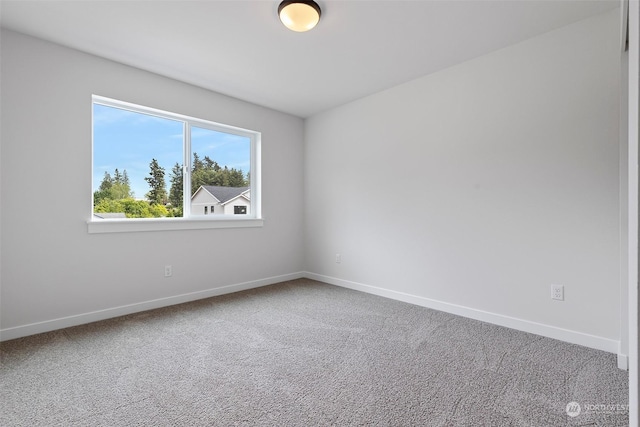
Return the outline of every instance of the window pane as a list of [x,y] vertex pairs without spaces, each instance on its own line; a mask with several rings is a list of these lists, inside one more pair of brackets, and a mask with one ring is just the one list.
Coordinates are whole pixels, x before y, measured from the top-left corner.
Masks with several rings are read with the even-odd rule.
[[260,188],[250,188],[260,182],[250,183],[251,167],[259,174],[259,157],[260,133],[240,129],[164,111],[101,97],[93,96],[93,220],[99,222],[105,218],[185,217],[189,215],[207,215],[208,219],[231,219],[235,214],[254,219],[260,216]]
[[193,126],[191,130],[191,149],[192,153],[191,178],[191,215],[203,215],[207,213],[206,206],[210,207],[209,214],[218,215],[233,215],[240,209],[246,214],[251,213],[250,174],[251,141],[249,137]]
[[[182,216],[182,197],[183,129],[183,122],[94,103],[93,108],[93,167],[94,217],[99,218],[125,217],[129,218]],[[174,174],[176,167],[179,171],[179,181],[175,187],[179,187],[180,193],[177,199],[170,194],[176,189],[172,183],[176,178]],[[179,204],[174,204],[174,200],[181,200]]]

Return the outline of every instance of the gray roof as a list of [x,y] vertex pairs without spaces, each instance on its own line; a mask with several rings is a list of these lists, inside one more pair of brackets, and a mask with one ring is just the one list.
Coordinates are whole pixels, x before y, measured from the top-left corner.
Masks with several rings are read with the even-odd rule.
[[94,216],[101,219],[116,218],[126,218],[126,217],[125,213],[94,213]]
[[249,189],[249,187],[235,187],[213,186],[201,186],[210,193],[223,204],[232,199],[238,196]]

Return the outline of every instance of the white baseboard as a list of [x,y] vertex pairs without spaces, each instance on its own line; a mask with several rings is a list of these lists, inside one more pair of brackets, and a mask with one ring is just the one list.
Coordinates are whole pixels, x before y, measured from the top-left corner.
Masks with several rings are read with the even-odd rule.
[[50,320],[0,330],[0,341],[8,340],[102,320],[139,312],[236,292],[265,286],[285,281],[306,278],[413,304],[522,331],[617,354],[618,365],[619,369],[628,369],[628,356],[619,352],[619,341],[609,339],[516,318],[422,297],[309,272],[297,272],[289,274],[277,276],[179,295],[147,301]]
[[618,353],[617,356],[617,360],[618,368],[622,370],[629,370],[629,365],[628,356],[620,353]]
[[88,323],[144,311],[173,305],[196,300],[222,295],[269,285],[285,281],[306,277],[304,273],[298,272],[289,274],[277,276],[205,290],[152,300],[101,310],[40,322],[4,329],[0,329],[0,341],[3,341]]
[[429,308],[469,318],[510,328],[587,347],[618,354],[618,367],[626,360],[627,356],[618,353],[619,349],[619,341],[614,340],[534,322],[454,304],[409,294],[322,275],[305,271],[304,276],[311,279],[342,287],[364,292]]

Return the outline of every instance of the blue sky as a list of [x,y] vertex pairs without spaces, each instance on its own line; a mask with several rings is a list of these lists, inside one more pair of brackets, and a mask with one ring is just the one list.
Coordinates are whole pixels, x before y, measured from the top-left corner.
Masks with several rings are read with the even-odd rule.
[[[148,184],[144,179],[149,173],[149,164],[154,157],[165,170],[165,180],[169,191],[171,170],[176,163],[183,164],[183,122],[130,111],[94,103],[93,116],[93,192],[99,188],[106,170],[112,177],[116,168],[121,172],[127,171],[135,198],[142,199],[149,190]],[[202,160],[206,155],[223,167],[241,169],[246,175],[250,167],[250,138],[215,131],[208,129],[193,127],[191,135],[192,151],[197,153]]]

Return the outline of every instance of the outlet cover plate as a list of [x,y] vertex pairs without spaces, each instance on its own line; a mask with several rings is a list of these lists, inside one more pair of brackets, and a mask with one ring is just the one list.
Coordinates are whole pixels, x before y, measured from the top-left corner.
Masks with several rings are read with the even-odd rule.
[[551,298],[555,300],[564,301],[564,286],[562,285],[558,285],[552,284],[551,287]]

